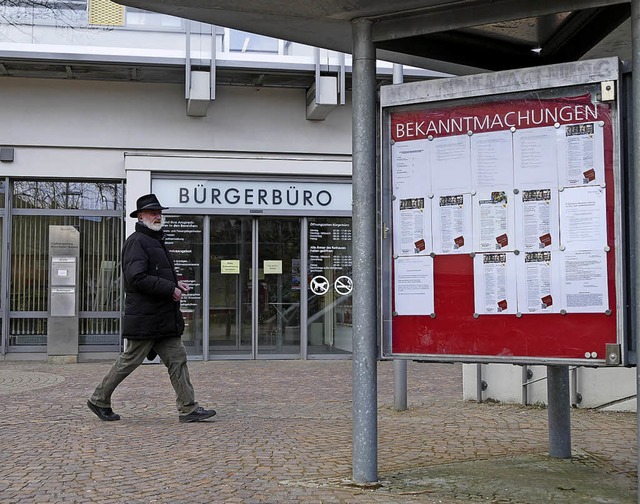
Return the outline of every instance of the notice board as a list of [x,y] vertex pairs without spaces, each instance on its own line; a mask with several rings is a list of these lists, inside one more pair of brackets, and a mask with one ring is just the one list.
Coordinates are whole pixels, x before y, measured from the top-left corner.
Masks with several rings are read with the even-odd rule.
[[383,221],[389,231],[383,243],[383,356],[466,362],[559,363],[594,366],[623,364],[622,274],[618,102],[618,60],[609,59],[388,87],[381,92],[383,127]]

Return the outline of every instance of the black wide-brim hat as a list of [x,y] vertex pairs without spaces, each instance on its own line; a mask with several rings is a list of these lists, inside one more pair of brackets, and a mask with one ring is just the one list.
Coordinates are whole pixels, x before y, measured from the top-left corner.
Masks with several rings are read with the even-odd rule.
[[159,202],[155,194],[147,194],[137,199],[136,205],[137,207],[135,211],[131,212],[130,217],[137,218],[139,212],[145,210],[164,210],[169,207],[163,207]]

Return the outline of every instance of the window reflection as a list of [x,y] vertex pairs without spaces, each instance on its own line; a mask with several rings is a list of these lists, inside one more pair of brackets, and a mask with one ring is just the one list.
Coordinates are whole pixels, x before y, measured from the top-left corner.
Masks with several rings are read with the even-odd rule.
[[42,209],[67,209],[90,210],[118,210],[123,209],[124,187],[122,182],[98,182],[46,181],[30,180],[28,181],[14,181],[14,190],[13,207],[21,209],[37,208]]

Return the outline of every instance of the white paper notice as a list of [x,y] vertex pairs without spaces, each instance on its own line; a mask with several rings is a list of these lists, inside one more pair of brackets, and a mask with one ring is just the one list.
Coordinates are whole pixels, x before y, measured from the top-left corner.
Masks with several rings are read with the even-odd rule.
[[562,126],[559,131],[559,149],[558,156],[560,185],[567,186],[604,185],[604,153],[603,128],[594,123],[579,124]]
[[470,139],[468,135],[459,135],[448,137],[436,138],[430,142],[429,149],[431,165],[431,184],[433,192],[471,192],[470,151]]
[[518,283],[517,287],[518,295],[518,311],[523,314],[558,313],[560,309],[558,302],[561,296],[559,274],[559,265],[556,256],[559,252],[544,251],[540,252],[526,252],[516,257]]
[[560,210],[560,235],[561,245],[568,250],[603,250],[607,243],[605,188],[598,186],[567,188],[559,193]]
[[516,248],[521,251],[555,250],[559,249],[559,224],[558,193],[556,189],[546,188],[542,189],[531,189],[519,191],[515,198],[516,207],[515,211],[516,227],[515,231],[516,237]]
[[471,168],[473,188],[477,190],[482,188],[503,187],[513,187],[513,170],[512,133],[508,130],[504,131],[475,134],[471,136]]
[[477,254],[474,258],[474,290],[475,312],[479,314],[515,314],[517,309],[516,272],[514,254],[506,253],[488,253],[486,254]]
[[418,140],[394,143],[392,147],[392,161],[393,193],[397,196],[402,196],[408,194],[420,194],[429,195],[431,191],[428,146],[429,140]]
[[394,202],[394,213],[393,218],[394,228],[393,232],[394,240],[394,255],[420,255],[429,254],[432,250],[431,235],[431,199],[422,197],[414,198],[397,198]]
[[514,186],[519,189],[544,186],[557,187],[558,183],[557,136],[557,130],[553,127],[536,128],[517,130],[513,135],[514,169]]
[[609,309],[607,279],[607,253],[603,251],[586,251],[566,251],[561,253],[561,277],[564,281],[562,288],[562,307],[569,313],[586,313],[591,312],[602,313]]
[[513,194],[506,191],[482,191],[473,196],[473,230],[474,251],[481,252],[514,250],[514,213]]
[[433,251],[437,254],[453,254],[468,253],[473,250],[472,233],[472,217],[471,194],[446,195],[436,194],[432,201]]
[[429,256],[421,256],[417,257],[399,257],[394,260],[394,308],[398,315],[431,315],[434,311],[433,266],[433,258]]

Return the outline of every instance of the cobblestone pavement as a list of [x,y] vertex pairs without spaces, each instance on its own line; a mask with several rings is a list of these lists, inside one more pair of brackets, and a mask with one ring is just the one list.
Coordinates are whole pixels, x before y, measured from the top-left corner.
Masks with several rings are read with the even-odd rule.
[[573,457],[569,460],[549,459],[546,409],[491,403],[462,402],[461,365],[409,363],[409,411],[397,412],[393,409],[392,362],[379,363],[378,404],[378,484],[365,487],[351,485],[351,363],[347,361],[232,361],[190,362],[190,370],[200,404],[219,411],[213,422],[179,424],[172,390],[163,365],[145,365],[138,369],[115,392],[112,408],[123,417],[119,422],[100,422],[84,403],[111,364],[106,362],[58,365],[39,362],[0,362],[0,503],[277,503],[288,502],[323,503],[446,503],[479,502],[506,503],[577,502],[636,503],[637,460],[636,443],[637,414],[576,410],[571,412]]

